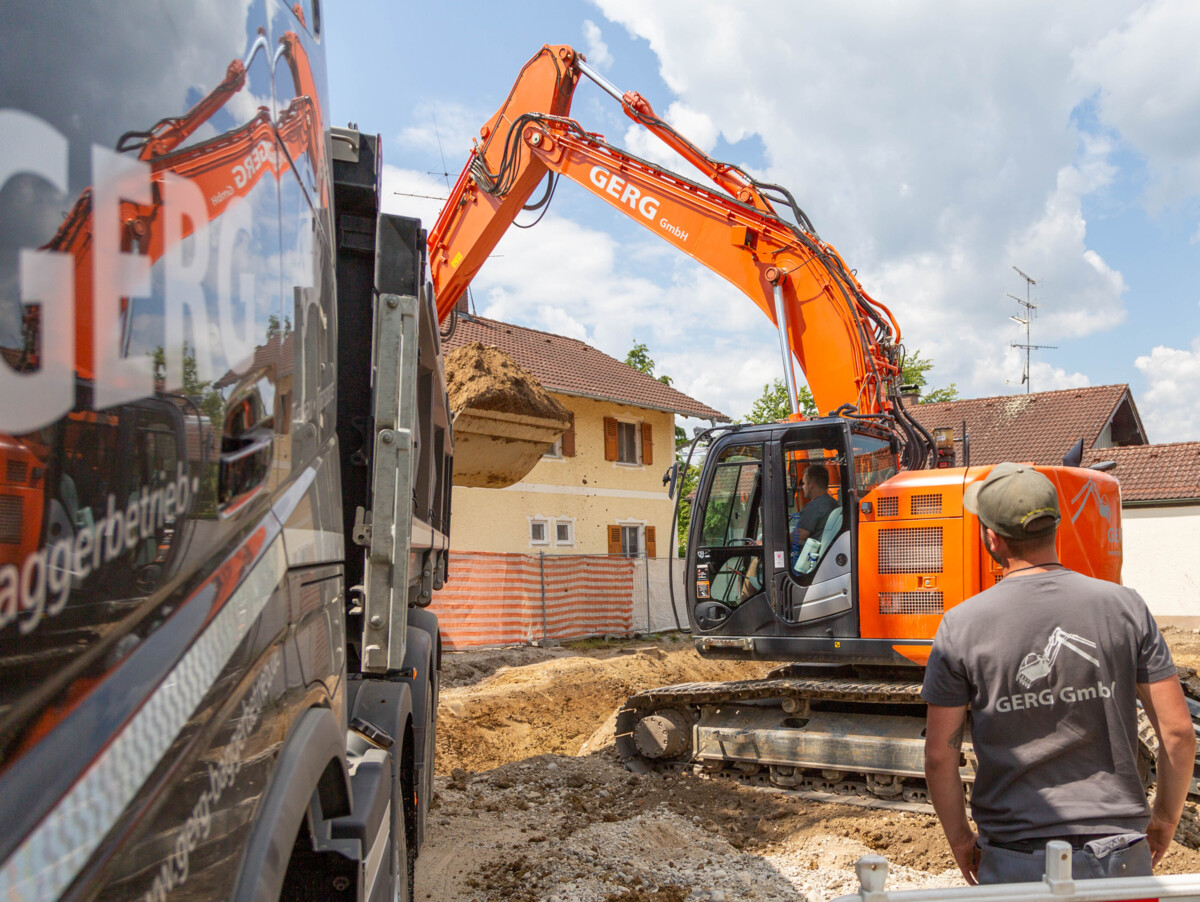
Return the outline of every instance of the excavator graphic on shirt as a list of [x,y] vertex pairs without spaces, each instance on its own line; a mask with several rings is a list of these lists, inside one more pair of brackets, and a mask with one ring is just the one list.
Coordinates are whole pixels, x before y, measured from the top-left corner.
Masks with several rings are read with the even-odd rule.
[[1065,646],[1098,667],[1099,660],[1084,650],[1081,646],[1096,649],[1096,643],[1077,635],[1066,632],[1057,626],[1050,636],[1042,653],[1032,652],[1024,658],[1017,674],[1017,681],[1022,687],[1027,688],[1037,681],[1048,677],[1061,648]]

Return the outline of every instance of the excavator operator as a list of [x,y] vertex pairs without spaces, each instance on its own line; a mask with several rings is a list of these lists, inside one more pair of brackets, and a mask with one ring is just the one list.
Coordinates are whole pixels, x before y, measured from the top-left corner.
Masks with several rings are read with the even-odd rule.
[[[921,695],[929,703],[925,750],[929,794],[958,865],[969,883],[1037,882],[1042,877],[1047,842],[1062,840],[1073,848],[1072,873],[1078,878],[1148,876],[1166,851],[1179,822],[1192,773],[1195,742],[1189,710],[1167,646],[1143,599],[1133,589],[1068,570],[1059,562],[1055,538],[1060,515],[1056,489],[1050,479],[1029,466],[1004,462],[965,490],[964,506],[978,517],[983,545],[1004,570],[1001,582],[948,611],[936,633]],[[1150,809],[1138,768],[1138,700],[1158,738],[1157,791]],[[968,825],[960,769],[967,710],[971,713],[971,743],[978,760],[970,807],[980,835]]]
[[805,573],[813,568],[805,566],[810,563],[814,566],[822,551],[821,547],[806,543],[812,538],[814,543],[820,539],[826,522],[833,511],[838,507],[838,503],[829,493],[829,472],[822,464],[809,464],[802,475],[801,488],[805,503],[801,509],[791,514],[789,521],[791,565],[793,570],[801,569]]

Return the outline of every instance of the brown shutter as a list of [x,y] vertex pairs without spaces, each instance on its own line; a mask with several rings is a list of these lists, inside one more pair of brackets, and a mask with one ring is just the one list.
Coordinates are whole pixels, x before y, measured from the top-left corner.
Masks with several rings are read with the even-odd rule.
[[646,554],[648,558],[656,558],[656,528],[653,526],[646,526],[644,531],[645,533],[645,544]]
[[574,457],[576,453],[575,446],[575,430],[574,417],[572,416],[571,424],[567,430],[562,434],[562,453],[564,457]]
[[653,463],[653,437],[651,424],[647,422],[641,423],[642,443],[642,464],[649,465]]
[[604,437],[605,461],[614,461],[618,460],[618,424],[616,418],[604,417]]
[[621,526],[611,525],[607,527],[608,535],[608,554],[620,554],[622,550],[621,543]]

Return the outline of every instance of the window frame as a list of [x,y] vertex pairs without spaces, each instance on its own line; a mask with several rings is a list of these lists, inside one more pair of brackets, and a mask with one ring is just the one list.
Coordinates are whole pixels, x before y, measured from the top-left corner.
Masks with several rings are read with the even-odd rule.
[[[528,533],[530,546],[533,547],[551,546],[550,531],[551,518],[536,515],[527,517],[529,526]],[[542,539],[538,540],[534,538],[534,527],[539,524],[542,528]]]
[[[553,544],[557,547],[574,547],[576,543],[575,538],[575,518],[560,517],[553,519]],[[558,530],[560,526],[565,526],[568,532],[568,536],[566,540],[560,540]]]
[[[617,423],[617,458],[614,464],[627,467],[644,467],[644,457],[642,445],[642,420],[615,418]],[[622,431],[625,427],[632,431],[632,448],[635,460],[625,460],[621,458],[622,446]]]

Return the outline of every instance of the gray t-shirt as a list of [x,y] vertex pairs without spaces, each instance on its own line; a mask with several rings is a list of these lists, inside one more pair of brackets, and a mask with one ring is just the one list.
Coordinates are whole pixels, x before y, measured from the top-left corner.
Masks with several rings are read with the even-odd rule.
[[1143,599],[1131,589],[1066,570],[1052,570],[1045,573],[1013,576],[946,612],[935,638],[921,694],[929,704],[948,707],[970,705],[972,742],[979,764],[970,802],[974,819],[984,837],[999,841],[1063,835],[1144,831],[1150,815],[1137,767],[1138,755],[1136,684],[1159,681],[1176,673],[1168,648]]

